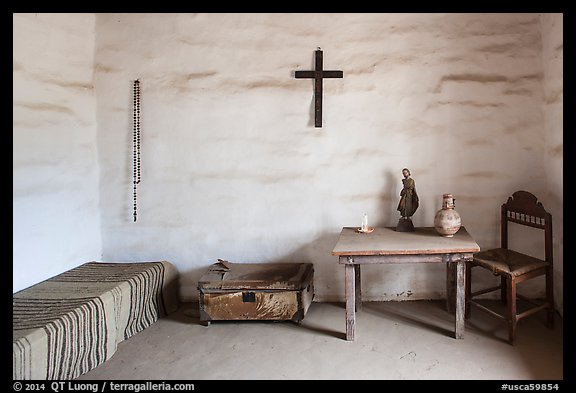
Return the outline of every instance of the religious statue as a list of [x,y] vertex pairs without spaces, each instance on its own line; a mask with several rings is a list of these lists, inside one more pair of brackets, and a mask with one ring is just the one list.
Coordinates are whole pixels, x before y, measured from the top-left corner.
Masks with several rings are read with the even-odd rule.
[[400,193],[400,200],[398,204],[397,210],[400,211],[401,217],[397,225],[396,230],[402,232],[415,231],[414,227],[410,217],[415,213],[419,205],[419,201],[415,186],[415,182],[410,176],[411,174],[409,168],[403,168],[402,173],[405,179],[402,179],[403,187]]

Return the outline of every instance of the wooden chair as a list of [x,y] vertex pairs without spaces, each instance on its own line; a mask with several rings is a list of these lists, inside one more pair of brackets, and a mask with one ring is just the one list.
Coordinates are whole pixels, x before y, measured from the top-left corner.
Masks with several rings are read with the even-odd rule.
[[[513,345],[516,337],[516,327],[519,320],[546,308],[548,326],[553,328],[554,320],[553,265],[552,223],[551,213],[547,212],[534,195],[526,191],[516,191],[501,207],[501,247],[475,253],[472,261],[467,264],[466,275],[466,318],[470,317],[470,306],[474,305],[480,309],[507,321],[509,342]],[[544,230],[544,237],[545,259],[542,260],[508,248],[508,222],[536,228]],[[546,300],[544,304],[539,304],[517,293],[516,284],[542,275],[546,275]],[[496,275],[501,275],[501,282],[499,286],[471,292],[471,278],[472,268],[477,266],[482,267],[492,271]],[[501,289],[501,299],[507,306],[506,315],[501,315],[474,301],[475,296]],[[517,298],[520,298],[536,306],[517,315]]]

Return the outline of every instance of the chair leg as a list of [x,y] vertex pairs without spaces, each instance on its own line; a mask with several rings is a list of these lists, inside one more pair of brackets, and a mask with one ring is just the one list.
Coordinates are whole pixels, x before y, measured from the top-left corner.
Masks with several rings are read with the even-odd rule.
[[508,326],[509,340],[510,344],[514,345],[515,340],[516,336],[517,316],[516,299],[516,283],[514,277],[506,277],[507,306],[508,313],[507,318]]
[[467,263],[466,261],[466,267],[465,290],[465,319],[469,319],[470,317],[471,309],[470,305],[471,295],[471,285],[472,267],[472,262],[468,261]]
[[501,301],[503,304],[507,304],[507,283],[506,278],[505,276],[501,276]]
[[553,271],[552,267],[548,267],[546,271],[546,293],[548,306],[547,313],[547,324],[549,328],[554,328],[554,313],[555,315],[554,306],[554,296],[553,275]]

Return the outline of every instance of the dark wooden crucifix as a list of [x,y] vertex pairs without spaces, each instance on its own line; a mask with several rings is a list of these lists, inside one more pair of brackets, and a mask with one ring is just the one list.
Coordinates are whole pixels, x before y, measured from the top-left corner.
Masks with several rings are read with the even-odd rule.
[[323,53],[319,47],[315,52],[315,71],[295,71],[295,78],[311,78],[315,80],[314,96],[315,98],[315,127],[322,127],[322,102],[323,82],[323,78],[343,78],[343,71],[327,70],[323,70]]

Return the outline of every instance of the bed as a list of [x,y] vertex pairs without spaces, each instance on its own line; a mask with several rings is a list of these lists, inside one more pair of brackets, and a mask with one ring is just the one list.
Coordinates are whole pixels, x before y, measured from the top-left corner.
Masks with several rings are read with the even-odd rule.
[[28,288],[13,294],[13,380],[36,379],[73,379],[87,372],[110,358],[116,350],[118,343],[145,329],[159,318],[176,310],[178,306],[177,293],[177,269],[167,261],[153,262],[89,262]]

